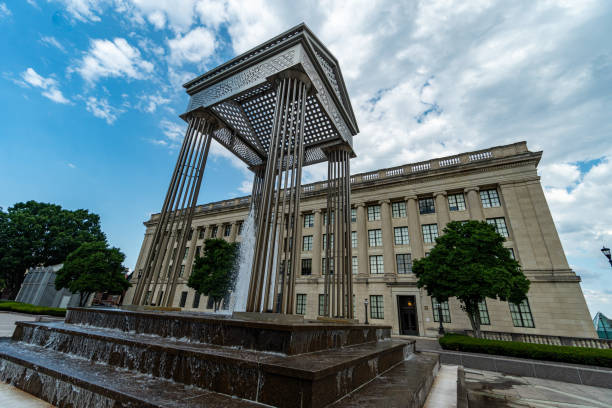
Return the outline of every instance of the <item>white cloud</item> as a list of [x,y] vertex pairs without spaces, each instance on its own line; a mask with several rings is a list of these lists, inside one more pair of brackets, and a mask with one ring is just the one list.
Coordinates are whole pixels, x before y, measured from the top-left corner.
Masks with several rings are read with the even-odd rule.
[[92,83],[101,78],[110,77],[125,77],[129,79],[144,79],[152,72],[154,67],[152,63],[142,59],[141,55],[138,49],[132,46],[124,38],[115,38],[114,41],[98,39],[91,41],[90,48],[74,70],[78,72],[87,82]]
[[138,98],[140,100],[137,106],[138,109],[145,111],[149,113],[154,113],[160,105],[164,105],[170,102],[170,99],[164,97],[158,92],[154,94],[150,94],[142,95]]
[[72,169],[75,169],[76,167],[76,165],[72,163],[67,163],[67,166]]
[[186,128],[186,124],[179,124],[175,122],[167,120],[163,120],[160,122],[160,126],[164,134],[169,140],[173,142],[177,142],[181,140],[185,134]]
[[59,89],[57,81],[52,78],[46,78],[40,75],[32,68],[28,68],[20,75],[25,83],[33,87],[39,88],[43,90],[42,95],[57,103],[66,104],[71,103],[62,93]]
[[51,36],[42,36],[40,40],[41,43],[47,46],[51,46],[56,48],[65,53],[67,52],[65,48],[55,37]]
[[1,3],[0,4],[0,19],[6,17],[11,16],[12,13],[11,12],[8,8],[4,2],[3,2]]
[[102,0],[55,0],[65,6],[67,12],[75,19],[84,22],[90,21],[93,22],[98,22],[101,20],[99,15],[102,11],[102,5],[108,1]]
[[86,99],[86,109],[90,112],[95,116],[99,118],[104,119],[109,125],[113,124],[116,120],[119,114],[120,114],[124,111],[111,106],[105,98],[98,98],[91,96]]
[[179,34],[173,39],[168,39],[168,46],[170,50],[169,60],[171,64],[180,65],[187,62],[197,64],[204,62],[213,54],[217,46],[217,42],[213,33],[208,29],[201,27],[197,27],[192,30],[183,36]]

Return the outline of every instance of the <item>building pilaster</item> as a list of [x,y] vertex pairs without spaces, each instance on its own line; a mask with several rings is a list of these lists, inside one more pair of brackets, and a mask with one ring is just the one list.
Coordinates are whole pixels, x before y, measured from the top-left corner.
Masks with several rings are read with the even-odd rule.
[[366,216],[365,203],[361,202],[356,204],[357,210],[357,227],[358,249],[358,261],[359,271],[358,275],[365,276],[369,275],[368,255],[367,242],[368,237],[367,234],[367,223]]
[[384,270],[385,274],[395,275],[397,273],[394,256],[394,241],[393,230],[390,207],[390,200],[380,200],[379,202],[381,206],[382,226],[383,250]]
[[407,210],[409,234],[412,256],[413,259],[418,259],[424,257],[423,241],[420,222],[419,219],[417,196],[414,195],[404,197],[407,203]]
[[446,191],[439,191],[434,193],[438,230],[440,235],[450,220],[450,217]]
[[231,228],[229,240],[230,242],[234,242],[236,241],[237,231],[237,222],[235,221],[231,223]]
[[484,217],[480,200],[479,191],[479,187],[467,187],[464,191],[467,196],[468,207],[470,219],[475,220],[484,220]]

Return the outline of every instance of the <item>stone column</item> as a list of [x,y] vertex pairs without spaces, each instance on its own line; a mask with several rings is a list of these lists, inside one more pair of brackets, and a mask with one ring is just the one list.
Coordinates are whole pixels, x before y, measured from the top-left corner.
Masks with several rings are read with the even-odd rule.
[[424,257],[424,253],[422,233],[419,218],[417,196],[415,195],[411,195],[404,198],[406,199],[407,205],[408,226],[409,230],[411,250],[413,259],[418,259]]
[[236,223],[235,221],[231,223],[231,228],[229,240],[230,242],[234,242],[236,241],[237,231],[237,221]]
[[396,265],[394,257],[394,238],[393,229],[390,206],[390,200],[381,200],[379,202],[381,206],[382,227],[383,249],[384,270],[385,274],[390,274],[394,275],[397,273],[396,269]]
[[449,208],[447,199],[447,195],[446,191],[439,191],[434,193],[437,220],[439,235],[441,235],[446,225],[450,220]]
[[[321,209],[315,209],[314,212],[313,245],[312,250],[312,276],[321,276],[321,264],[322,228],[322,222]],[[302,245],[302,242],[299,243]]]
[[368,241],[367,232],[367,221],[366,216],[365,203],[357,203],[357,221],[358,253],[358,257],[359,271],[358,275],[363,276],[369,275],[368,252],[367,239]]
[[464,190],[466,195],[470,219],[475,220],[482,220],[484,219],[479,192],[479,187],[469,187]]

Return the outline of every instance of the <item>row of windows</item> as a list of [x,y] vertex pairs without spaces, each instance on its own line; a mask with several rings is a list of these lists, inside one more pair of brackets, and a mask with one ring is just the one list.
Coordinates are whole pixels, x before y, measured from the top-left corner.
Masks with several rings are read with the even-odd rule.
[[[397,254],[396,256],[397,270],[399,274],[407,274],[412,273],[412,263],[411,254]],[[384,274],[384,262],[383,255],[373,255],[369,257],[370,274]],[[312,274],[312,258],[303,258],[301,261],[301,275],[308,276]],[[351,268],[353,274],[358,274],[359,270],[358,256],[352,256]],[[321,262],[323,274],[326,274],[326,258],[322,258],[322,262]],[[334,259],[330,257],[330,273],[333,274],[334,268]]]
[[[499,207],[501,205],[498,193],[496,189],[480,190],[480,197],[483,208]],[[449,194],[447,197],[449,211],[466,211],[466,205],[465,197],[463,193],[458,193],[454,194]],[[428,214],[435,213],[435,199],[431,198],[422,198],[418,200],[419,214]],[[407,217],[406,202],[391,202],[392,218],[403,218]],[[381,220],[381,205],[371,205],[367,207],[367,217],[368,221],[377,221]],[[314,227],[314,214],[306,214],[304,217],[304,228],[310,228]],[[356,208],[351,209],[351,221],[356,223]],[[327,215],[325,212],[323,215],[325,226],[327,223]],[[332,210],[332,225],[333,223],[334,213]]]
[[[232,225],[230,224],[223,224],[223,236],[228,238],[231,234]],[[198,231],[198,239],[204,239],[205,235],[206,227],[201,227]],[[218,225],[214,225],[210,227],[211,229],[211,237],[216,237],[218,233]],[[237,222],[237,229],[238,227],[237,234],[238,236],[242,235],[243,229],[243,222]],[[193,229],[191,229],[188,236],[188,240],[192,240]]]
[[[521,327],[534,328],[535,326],[528,300],[524,299],[520,304],[509,302],[509,308],[514,327]],[[451,323],[451,316],[448,301],[439,302],[434,298],[432,298],[432,306],[433,318],[435,322],[439,322],[440,314],[441,313],[443,323]],[[480,320],[482,325],[490,325],[491,321],[489,315],[486,300],[482,300],[478,305]]]
[[[422,229],[423,241],[426,243],[434,243],[439,234],[438,228],[437,224],[423,224]],[[393,227],[395,245],[406,245],[410,244],[408,226]],[[494,226],[497,232],[504,237],[509,237],[508,229],[504,217],[486,218],[486,222]],[[368,230],[368,247],[379,247],[383,246],[382,233],[381,229]],[[302,251],[312,251],[313,247],[313,235],[307,235],[303,237],[303,242]],[[351,231],[351,244],[352,248],[357,248],[358,242],[357,231]],[[322,248],[326,250],[327,238],[326,234],[323,234]],[[333,234],[331,234],[332,242],[331,246],[333,249]]]

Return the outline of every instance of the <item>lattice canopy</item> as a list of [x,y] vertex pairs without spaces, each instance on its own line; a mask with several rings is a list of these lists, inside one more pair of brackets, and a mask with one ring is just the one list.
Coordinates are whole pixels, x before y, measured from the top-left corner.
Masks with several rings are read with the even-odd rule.
[[[306,113],[304,121],[304,166],[328,160],[323,148],[340,144],[350,146],[352,155],[352,137],[359,132],[337,61],[305,25],[301,24],[191,81],[184,85],[190,97],[189,107],[182,118],[187,118],[190,112],[203,109],[213,113],[224,125],[213,133],[212,137],[254,169],[266,162],[270,151],[270,136],[272,131],[276,98],[275,78],[284,71],[296,70],[305,74],[311,82],[311,90],[306,102]],[[294,159],[287,157],[288,162]]]

